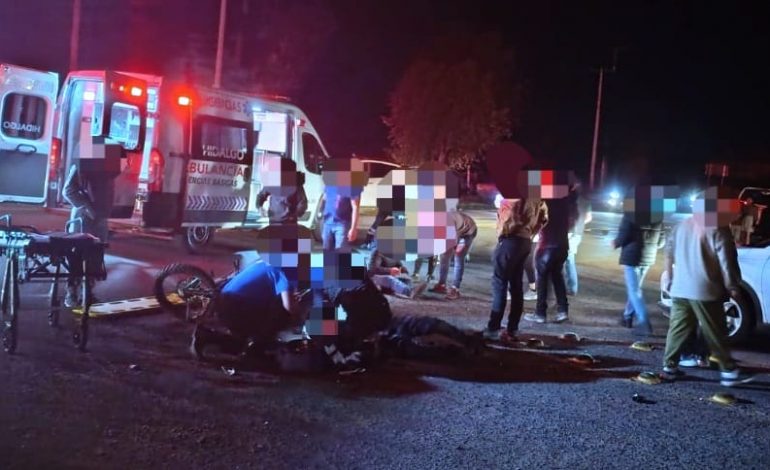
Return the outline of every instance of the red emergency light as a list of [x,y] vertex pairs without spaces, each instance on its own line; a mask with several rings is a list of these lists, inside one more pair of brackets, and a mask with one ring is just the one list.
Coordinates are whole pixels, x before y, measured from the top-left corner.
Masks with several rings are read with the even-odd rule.
[[178,104],[181,106],[190,106],[191,102],[191,101],[190,97],[186,96],[179,96],[178,99]]
[[143,93],[143,92],[142,88],[136,86],[132,86],[130,90],[130,94],[135,97],[141,97]]

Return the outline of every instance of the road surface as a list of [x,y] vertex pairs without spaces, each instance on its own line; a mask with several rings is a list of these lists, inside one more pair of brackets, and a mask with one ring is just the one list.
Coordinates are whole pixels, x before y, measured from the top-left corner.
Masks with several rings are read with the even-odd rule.
[[[430,364],[398,360],[356,376],[289,376],[237,366],[234,377],[224,374],[217,363],[196,363],[186,352],[191,328],[166,314],[151,314],[94,323],[88,353],[77,353],[70,341],[71,318],[64,316],[61,329],[51,330],[45,322],[44,285],[24,285],[18,354],[0,358],[0,468],[343,468],[348,469],[413,468],[770,468],[770,380],[763,374],[754,385],[729,391],[742,401],[729,408],[707,401],[712,394],[725,391],[716,382],[716,371],[696,370],[680,383],[649,386],[629,380],[639,372],[658,369],[667,321],[654,311],[656,273],[651,273],[646,292],[657,336],[651,340],[656,349],[646,353],[629,349],[632,337],[615,325],[625,298],[617,257],[608,244],[615,216],[598,217],[578,256],[582,282],[578,296],[572,298],[569,324],[522,325],[524,337],[541,338],[549,349],[487,350],[481,357]],[[229,271],[232,250],[247,247],[252,233],[223,235],[207,256],[189,257],[172,243],[118,232],[110,244],[109,279],[97,287],[97,295],[104,301],[148,294],[154,273],[165,263],[185,260],[220,274]],[[475,214],[482,233],[469,262],[460,300],[452,302],[431,294],[419,301],[392,300],[394,312],[437,315],[462,327],[482,329],[489,313],[489,253],[494,241],[489,233],[495,216],[488,212]],[[770,341],[765,330],[736,355],[745,367],[768,373]],[[64,216],[4,204],[1,211],[13,210],[16,223],[34,223],[44,228],[60,228]],[[591,366],[576,365],[568,359],[578,353],[590,353],[598,362]],[[562,341],[558,336],[570,330],[585,338],[579,344]],[[643,395],[645,404],[632,401],[634,394]]]

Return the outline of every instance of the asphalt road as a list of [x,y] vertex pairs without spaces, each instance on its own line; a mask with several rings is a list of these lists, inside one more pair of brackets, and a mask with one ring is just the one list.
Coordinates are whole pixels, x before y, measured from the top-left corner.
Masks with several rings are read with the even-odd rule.
[[[617,215],[597,215],[578,256],[582,279],[579,295],[571,299],[571,318],[569,324],[522,325],[525,337],[541,338],[549,349],[486,350],[479,358],[432,363],[397,361],[356,376],[287,376],[237,365],[234,377],[224,374],[217,363],[196,363],[187,354],[190,327],[165,314],[151,314],[94,323],[88,353],[78,353],[70,343],[71,319],[65,316],[58,331],[47,327],[44,306],[46,285],[23,285],[19,348],[17,355],[0,357],[0,468],[433,468],[770,468],[770,381],[768,377],[770,338],[765,330],[735,354],[742,364],[763,374],[754,384],[729,391],[719,387],[715,370],[694,370],[681,382],[651,386],[629,380],[641,371],[658,369],[667,321],[655,311],[657,269],[651,273],[646,292],[657,336],[651,340],[656,349],[646,353],[629,349],[632,337],[615,325],[625,297],[616,254],[608,247]],[[108,280],[98,286],[97,294],[103,301],[147,295],[154,275],[163,264],[184,260],[221,274],[229,271],[232,250],[249,247],[249,233],[223,235],[207,256],[189,257],[171,242],[119,232],[111,242]],[[476,212],[482,234],[468,263],[462,299],[452,302],[431,294],[418,301],[392,300],[394,312],[437,315],[462,327],[481,329],[489,313],[489,251],[494,241],[489,231],[495,221],[491,211]],[[63,216],[3,204],[0,213],[13,210],[16,223],[33,223],[43,228],[60,228]],[[724,390],[734,394],[741,401],[731,408],[712,403],[706,398]],[[590,353],[598,362],[590,366],[577,365],[568,359],[578,353]],[[578,343],[561,341],[560,333],[574,331],[585,339]],[[634,393],[644,396],[646,403],[632,401]]]

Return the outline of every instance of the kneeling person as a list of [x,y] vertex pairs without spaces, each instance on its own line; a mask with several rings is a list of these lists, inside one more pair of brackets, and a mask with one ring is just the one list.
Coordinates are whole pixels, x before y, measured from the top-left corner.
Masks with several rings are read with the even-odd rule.
[[312,295],[299,295],[296,290],[295,282],[291,282],[281,269],[264,262],[259,262],[250,266],[228,281],[221,290],[216,306],[218,317],[230,332],[230,335],[216,332],[199,324],[193,335],[192,350],[198,358],[202,357],[203,348],[209,344],[216,344],[226,353],[239,354],[247,350],[264,350],[276,341],[284,340],[301,339],[305,336],[303,326],[312,303]]

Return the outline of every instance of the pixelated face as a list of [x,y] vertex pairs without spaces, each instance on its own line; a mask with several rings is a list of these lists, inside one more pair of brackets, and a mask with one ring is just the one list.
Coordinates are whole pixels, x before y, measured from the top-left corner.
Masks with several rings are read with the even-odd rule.
[[693,203],[693,218],[707,229],[714,229],[724,227],[728,227],[735,219],[740,212],[741,205],[739,200],[735,197],[731,196],[727,189],[719,187],[709,187],[702,193],[698,195]]
[[260,163],[260,178],[262,186],[274,192],[284,188],[288,190],[293,190],[298,184],[296,165],[294,161],[289,159],[271,155],[263,158]]
[[521,171],[516,174],[516,184],[520,197],[534,199],[560,199],[568,196],[571,188],[575,179],[572,171],[552,170],[531,170],[527,171]]
[[322,290],[333,291],[340,289],[350,289],[360,286],[366,277],[366,256],[360,253],[348,250],[330,252],[314,253],[311,258],[311,286],[316,292],[312,308],[305,325],[309,334],[313,336],[328,336],[337,335],[340,329],[339,323],[345,320],[345,310],[323,301]]
[[681,194],[679,186],[642,185],[638,185],[628,192],[625,197],[623,203],[624,214],[632,219],[636,224],[643,225],[655,224],[663,222],[666,218],[676,212],[677,201]]
[[459,180],[442,165],[430,164],[415,170],[393,170],[382,179],[377,189],[377,209],[392,212],[394,219],[392,226],[380,226],[377,230],[378,248],[387,256],[408,261],[413,261],[418,258],[440,254],[456,244],[456,231],[453,220],[448,216],[448,212],[456,209],[459,202]]
[[354,158],[352,159],[331,159],[326,162],[323,170],[322,177],[325,185],[330,188],[334,188],[341,196],[354,198],[360,196],[368,182],[369,178],[368,174],[365,170],[364,164],[359,160]]
[[271,265],[287,269],[299,269],[297,281],[304,282],[310,282],[310,257],[312,250],[312,236],[305,227],[293,225],[271,225],[260,231],[258,237],[254,240],[256,249],[261,259]]

